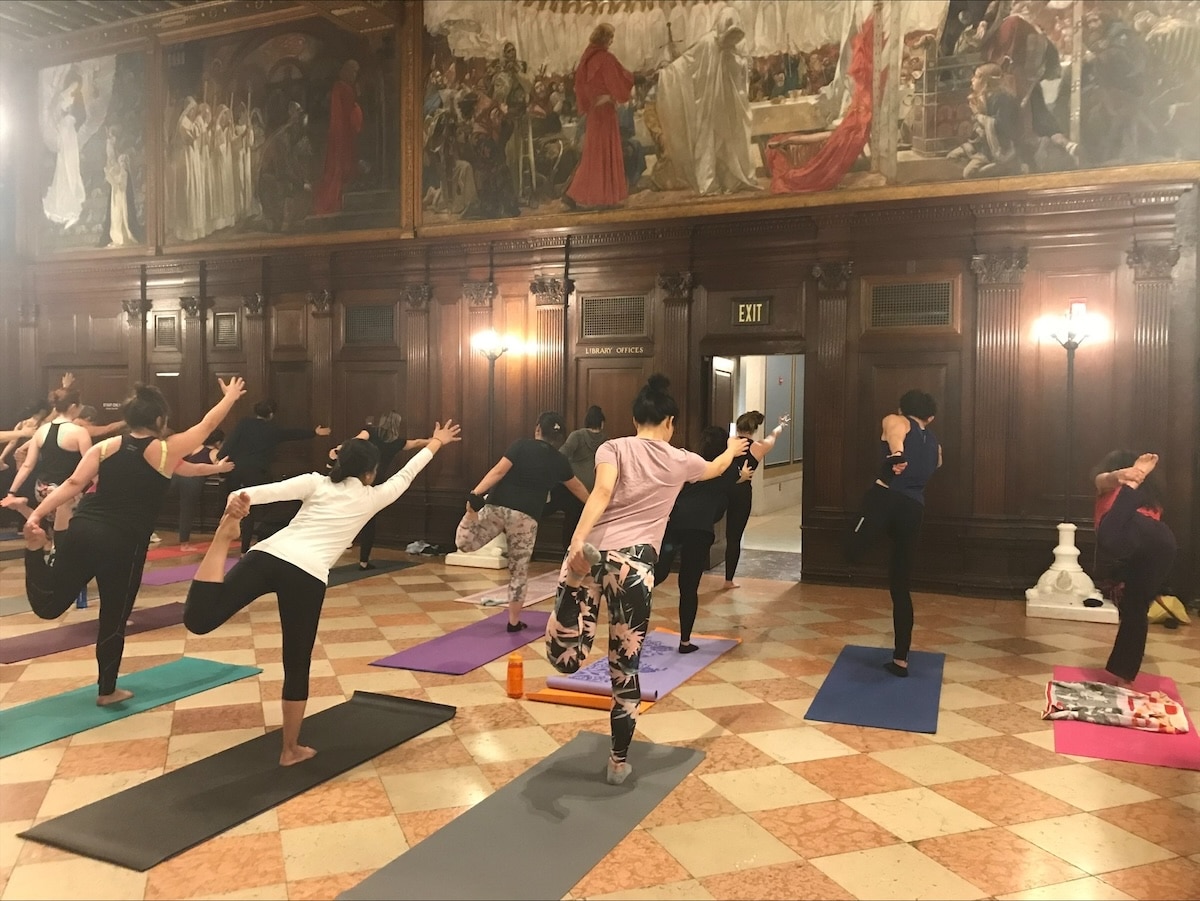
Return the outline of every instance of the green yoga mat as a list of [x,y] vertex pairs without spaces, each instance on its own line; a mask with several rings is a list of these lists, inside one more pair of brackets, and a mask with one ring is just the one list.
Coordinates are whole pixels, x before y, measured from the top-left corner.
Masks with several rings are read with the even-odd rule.
[[0,758],[4,758],[188,696],[260,673],[260,668],[221,663],[197,658],[184,657],[176,661],[150,668],[119,678],[118,687],[133,691],[134,697],[126,702],[102,708],[96,705],[96,689],[93,685],[0,711]]

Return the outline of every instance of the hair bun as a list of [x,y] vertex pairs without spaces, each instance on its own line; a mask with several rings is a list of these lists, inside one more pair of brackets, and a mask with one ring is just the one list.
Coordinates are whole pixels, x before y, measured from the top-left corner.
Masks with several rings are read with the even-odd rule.
[[670,381],[664,374],[658,373],[650,376],[647,382],[647,386],[651,391],[658,392],[665,392],[670,385]]

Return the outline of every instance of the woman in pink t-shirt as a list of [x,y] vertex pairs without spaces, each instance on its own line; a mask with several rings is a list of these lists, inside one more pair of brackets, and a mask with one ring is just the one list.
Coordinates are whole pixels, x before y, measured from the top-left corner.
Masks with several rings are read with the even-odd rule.
[[[744,438],[730,438],[725,453],[710,462],[696,454],[670,445],[679,406],[667,391],[669,380],[663,375],[653,375],[632,404],[637,435],[609,440],[596,450],[596,483],[586,504],[563,563],[555,607],[547,628],[547,658],[560,673],[578,672],[593,644],[601,595],[607,603],[610,617],[608,658],[613,695],[611,715],[612,747],[606,778],[612,784],[621,784],[633,770],[626,759],[635,729],[641,696],[638,674],[642,645],[648,630],[655,565],[668,518],[680,489],[685,483],[717,478],[749,444]],[[584,557],[585,543],[599,550],[599,560],[592,566]]]

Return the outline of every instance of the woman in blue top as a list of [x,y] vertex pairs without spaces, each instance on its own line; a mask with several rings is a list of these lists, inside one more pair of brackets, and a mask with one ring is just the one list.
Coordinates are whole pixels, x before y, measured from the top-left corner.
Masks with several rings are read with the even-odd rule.
[[913,388],[900,397],[899,413],[886,415],[882,421],[880,474],[863,499],[863,511],[855,526],[850,548],[851,562],[856,562],[863,551],[885,531],[890,541],[889,586],[892,601],[895,639],[893,660],[884,667],[893,675],[906,678],[913,625],[913,608],[909,586],[924,509],[924,487],[943,462],[940,443],[929,427],[938,411],[932,395]]

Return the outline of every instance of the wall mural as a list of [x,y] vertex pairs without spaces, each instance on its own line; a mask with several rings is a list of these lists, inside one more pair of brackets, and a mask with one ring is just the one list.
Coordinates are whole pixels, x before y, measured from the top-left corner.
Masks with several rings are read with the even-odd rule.
[[146,164],[144,154],[145,108],[144,56],[140,53],[123,53],[49,67],[38,71],[38,131],[43,149],[38,155],[38,245],[49,251],[144,244]]
[[423,99],[422,222],[426,225],[590,210],[700,204],[715,196],[756,197],[844,188],[1024,175],[1200,157],[1200,1],[1178,0],[899,0],[885,4],[878,17],[870,0],[689,0],[582,3],[556,0],[425,0],[424,13],[427,80]]
[[391,227],[399,225],[399,103],[394,30],[360,36],[323,18],[166,47],[167,103],[165,108],[163,178],[165,238],[168,244]]

